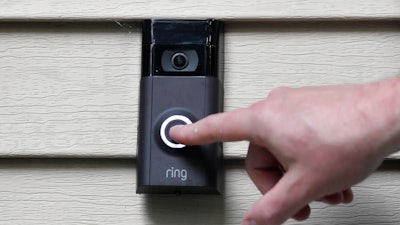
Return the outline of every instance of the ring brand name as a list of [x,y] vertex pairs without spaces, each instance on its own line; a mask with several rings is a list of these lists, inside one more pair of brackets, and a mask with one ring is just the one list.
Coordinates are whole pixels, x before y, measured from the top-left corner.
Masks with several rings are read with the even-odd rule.
[[187,170],[185,169],[179,169],[172,167],[168,169],[167,168],[165,175],[166,178],[169,179],[173,178],[183,180],[181,181],[186,181],[187,179]]

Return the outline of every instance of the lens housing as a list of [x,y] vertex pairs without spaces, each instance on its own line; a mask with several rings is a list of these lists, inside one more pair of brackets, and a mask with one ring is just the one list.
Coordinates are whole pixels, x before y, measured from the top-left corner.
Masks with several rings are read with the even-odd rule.
[[189,62],[188,58],[185,54],[181,52],[176,52],[171,58],[171,63],[173,67],[174,68],[178,70],[182,70],[186,68],[188,66]]
[[[196,49],[179,49],[177,46],[174,50],[174,48],[166,49],[162,49],[161,57],[156,57],[156,68],[154,71],[154,74],[167,76],[170,75],[177,75],[178,72],[181,75],[191,76],[198,75],[204,72],[200,71],[203,67],[199,66],[200,64],[204,64],[204,62],[199,60],[200,59]],[[158,67],[160,61],[160,66],[162,68]],[[163,69],[161,70],[157,69],[158,68]]]

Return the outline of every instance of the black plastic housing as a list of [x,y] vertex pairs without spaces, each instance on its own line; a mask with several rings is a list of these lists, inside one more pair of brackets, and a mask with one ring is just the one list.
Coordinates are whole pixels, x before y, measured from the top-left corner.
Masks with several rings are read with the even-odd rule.
[[[168,147],[160,138],[160,129],[162,122],[172,115],[183,115],[194,122],[211,114],[222,111],[223,87],[223,60],[222,56],[223,38],[223,28],[221,22],[214,20],[144,20],[142,34],[142,73],[140,86],[139,118],[137,160],[137,193],[166,193],[219,194],[222,190],[222,143],[214,143],[209,145],[195,146],[188,146],[178,149]],[[196,56],[188,56],[188,67],[184,69],[174,69],[164,65],[174,61],[164,58],[171,56],[174,51],[179,52],[196,52]]]

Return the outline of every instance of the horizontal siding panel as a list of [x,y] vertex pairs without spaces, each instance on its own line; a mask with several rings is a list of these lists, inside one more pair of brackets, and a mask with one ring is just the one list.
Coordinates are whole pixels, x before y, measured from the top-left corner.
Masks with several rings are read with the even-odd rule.
[[75,24],[71,26],[59,24],[53,26],[31,25],[17,26],[13,25],[1,27],[0,38],[0,116],[2,123],[0,127],[0,155],[25,156],[78,156],[82,157],[105,156],[133,156],[136,150],[136,126],[140,61],[139,40],[139,30],[133,33],[126,32],[119,27],[106,25],[96,26]]
[[[0,172],[0,223],[4,225],[27,224],[33,225],[52,224],[56,225],[77,224],[97,224],[120,225],[130,224],[197,225],[235,225],[240,224],[242,218],[253,202],[259,198],[260,194],[248,177],[241,162],[231,161],[225,165],[225,193],[221,196],[201,196],[187,195],[181,196],[139,195],[135,194],[136,183],[135,172],[136,166],[134,160],[61,160],[57,159],[43,160],[20,160],[0,159]],[[320,203],[313,203],[311,218],[304,223],[309,225],[332,224],[396,225],[400,224],[399,210],[400,206],[400,179],[399,167],[380,170],[363,182],[354,187],[355,199],[351,205],[328,206]],[[286,225],[300,224],[291,219]]]
[[[138,23],[75,23],[4,23],[0,28],[0,157],[135,157],[136,149],[138,99],[140,72],[140,29]],[[270,90],[278,86],[322,85],[344,83],[362,83],[399,75],[400,71],[400,27],[398,22],[381,22],[227,22],[225,42],[225,110],[230,110],[248,105],[267,96]],[[247,143],[225,143],[225,158],[245,158]]]
[[55,0],[21,1],[5,0],[1,2],[0,15],[0,19],[5,20],[99,20],[125,20],[149,18],[220,18],[230,20],[297,20],[301,19],[306,20],[310,19],[315,20],[333,19],[337,20],[350,19],[366,20],[375,19],[400,19],[400,2],[397,0],[367,0],[359,1],[337,0],[288,0],[284,1],[270,0],[239,1],[221,0],[211,0],[197,1],[193,0],[179,1],[157,0],[144,1],[140,0],[114,0],[108,1],[88,0],[84,1],[76,0],[69,0],[59,1]]

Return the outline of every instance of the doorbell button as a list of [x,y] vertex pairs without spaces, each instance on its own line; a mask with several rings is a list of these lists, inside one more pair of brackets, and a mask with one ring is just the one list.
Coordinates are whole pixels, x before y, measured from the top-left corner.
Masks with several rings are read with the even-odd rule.
[[176,125],[182,125],[191,124],[192,122],[188,117],[181,115],[173,115],[169,117],[162,123],[160,130],[160,136],[162,140],[168,147],[177,149],[179,148],[183,148],[187,145],[177,143],[169,136],[169,132],[170,128]]

